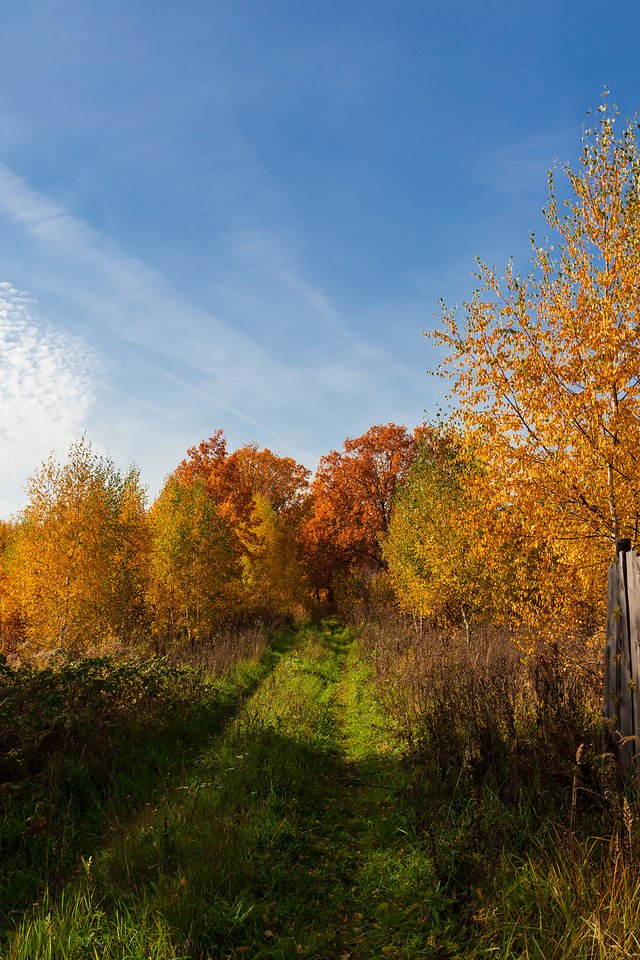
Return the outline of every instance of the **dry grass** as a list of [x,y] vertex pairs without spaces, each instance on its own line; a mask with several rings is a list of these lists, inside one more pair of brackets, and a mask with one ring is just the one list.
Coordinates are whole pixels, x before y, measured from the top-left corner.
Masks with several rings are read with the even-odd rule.
[[555,645],[541,644],[529,654],[520,649],[517,638],[490,628],[475,630],[468,640],[458,633],[423,629],[389,612],[359,625],[360,645],[375,674],[380,698],[406,748],[413,775],[412,797],[419,823],[431,842],[434,862],[444,890],[458,903],[460,922],[467,927],[473,955],[548,960],[635,958],[640,954],[640,804],[633,783],[623,783],[615,757],[602,752],[602,671],[600,654],[581,641],[564,638]]
[[585,782],[593,773],[589,763],[600,757],[601,734],[600,715],[602,696],[598,662],[590,650],[577,651],[576,644],[541,645],[531,653],[524,653],[513,637],[494,628],[479,628],[467,639],[464,634],[433,629],[415,630],[413,624],[391,613],[361,626],[360,647],[373,668],[381,698],[418,762],[437,771],[441,780],[466,781],[477,789],[487,782],[516,802],[522,790],[535,793],[538,801],[542,792],[552,790],[557,794],[559,785],[568,784],[570,800],[577,748],[582,745],[580,771]]

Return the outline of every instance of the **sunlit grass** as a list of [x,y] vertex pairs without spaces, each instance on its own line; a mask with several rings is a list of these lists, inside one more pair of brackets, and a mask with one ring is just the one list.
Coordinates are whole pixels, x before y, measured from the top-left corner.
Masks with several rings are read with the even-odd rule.
[[[640,955],[640,836],[633,797],[623,801],[609,765],[600,762],[593,747],[563,756],[562,745],[589,731],[589,705],[577,703],[578,688],[563,693],[562,678],[548,696],[565,725],[553,742],[551,758],[535,757],[535,771],[511,770],[509,764],[545,747],[556,734],[550,718],[537,722],[542,699],[518,716],[516,745],[509,743],[509,711],[520,703],[501,675],[495,685],[486,655],[477,674],[452,677],[438,659],[431,673],[413,677],[411,687],[389,672],[372,680],[373,661],[349,631],[336,622],[279,633],[248,698],[222,729],[216,726],[182,770],[126,819],[113,820],[108,836],[79,862],[74,880],[27,911],[5,947],[6,960],[110,960],[203,960],[241,957],[376,960],[459,960],[480,957],[514,960],[630,960]],[[458,670],[474,671],[478,662],[463,651],[448,651]],[[447,736],[447,711],[453,711],[451,753],[445,741],[430,745],[426,734]],[[465,705],[449,695],[453,689],[471,690],[475,699]],[[572,809],[572,776],[579,785],[577,809]],[[426,726],[414,697],[423,690]],[[488,729],[495,712],[497,730]]]
[[70,960],[93,956],[172,960],[179,957],[338,957],[348,955],[423,958],[442,956],[449,905],[434,877],[428,853],[418,834],[406,796],[407,775],[401,768],[348,631],[334,624],[320,630],[309,629],[296,639],[280,638],[277,664],[227,730],[202,753],[192,775],[113,836],[108,847],[83,869],[76,885],[67,889],[64,899],[32,909],[12,939],[10,956]]

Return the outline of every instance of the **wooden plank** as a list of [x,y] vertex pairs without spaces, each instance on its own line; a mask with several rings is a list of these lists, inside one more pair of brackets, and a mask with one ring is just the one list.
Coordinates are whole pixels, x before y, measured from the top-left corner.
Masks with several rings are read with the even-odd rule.
[[622,553],[617,556],[618,574],[618,603],[620,611],[619,621],[620,625],[619,655],[620,659],[619,715],[620,719],[620,733],[623,740],[620,751],[620,758],[623,770],[628,771],[632,764],[634,754],[633,741],[626,739],[634,737],[634,726],[632,692],[633,680],[631,667],[629,617],[627,587],[627,573],[626,554]]
[[622,655],[622,626],[620,605],[624,594],[623,585],[620,579],[620,572],[618,564],[616,562],[616,594],[614,606],[616,621],[612,657],[615,668],[613,672],[614,676],[615,702],[616,728],[618,731],[620,727],[620,705],[622,678],[622,669],[621,665]]
[[629,613],[630,643],[630,652],[632,683],[631,700],[632,698],[634,728],[633,732],[632,751],[635,759],[634,770],[636,776],[640,776],[640,768],[638,764],[640,760],[640,753],[638,737],[640,733],[640,562],[637,554],[634,550],[627,552],[627,574]]
[[[616,564],[612,563],[609,567],[606,636],[604,655],[604,697],[603,714],[606,720],[611,721],[617,716],[617,705],[618,689],[616,685],[616,663],[615,659],[619,618],[618,603],[618,573]],[[610,732],[605,728],[605,738]]]

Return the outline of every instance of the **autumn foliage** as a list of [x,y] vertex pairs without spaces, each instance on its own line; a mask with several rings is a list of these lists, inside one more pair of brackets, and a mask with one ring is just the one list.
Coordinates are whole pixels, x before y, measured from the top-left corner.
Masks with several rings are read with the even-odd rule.
[[[639,285],[640,237],[639,161],[633,123],[615,137],[615,116],[605,102],[600,109],[598,125],[585,131],[578,172],[566,168],[569,196],[559,200],[552,177],[546,215],[554,243],[534,245],[531,275],[520,278],[510,264],[501,279],[489,265],[480,265],[481,286],[460,316],[445,309],[441,326],[435,335],[447,353],[440,372],[451,382],[458,430],[483,466],[474,476],[475,499],[502,513],[506,521],[492,533],[500,542],[511,536],[514,521],[525,536],[525,550],[541,553],[539,609],[548,615],[561,604],[560,594],[582,603],[587,620],[596,616],[604,594],[603,577],[617,537],[638,538],[640,513],[640,378]],[[516,565],[512,574],[524,584],[524,571]]]
[[381,569],[385,567],[380,539],[387,533],[394,497],[398,486],[406,477],[417,450],[416,438],[402,426],[388,424],[373,427],[360,437],[347,439],[341,451],[332,451],[321,459],[311,487],[311,501],[302,534],[308,577],[318,595],[323,591],[332,597],[336,577],[355,567]]
[[230,623],[301,615],[321,605],[357,601],[395,604],[421,622],[469,626],[481,622],[509,622],[549,633],[562,624],[591,637],[602,621],[606,569],[616,538],[640,536],[640,282],[640,165],[633,123],[616,135],[616,113],[604,102],[594,128],[585,130],[579,167],[568,169],[560,192],[552,177],[546,215],[553,242],[534,243],[530,273],[523,278],[510,263],[502,277],[486,263],[479,266],[480,287],[460,312],[445,308],[434,335],[444,355],[438,372],[448,383],[452,410],[446,421],[411,429],[392,423],[377,425],[321,457],[315,476],[294,460],[250,444],[230,452],[221,429],[188,450],[150,507],[135,468],[123,475],[84,440],[72,446],[66,465],[50,458],[29,481],[27,507],[15,521],[0,525],[0,633],[3,646],[26,651],[107,643],[168,645],[209,643]]
[[68,464],[60,465],[51,457],[32,478],[28,487],[29,502],[14,530],[5,555],[5,628],[18,630],[19,637],[31,649],[60,646],[82,650],[90,638],[108,637],[119,642],[130,642],[144,625],[142,611],[149,543],[144,497],[135,468],[122,476],[108,458],[99,457],[83,439],[71,447]]

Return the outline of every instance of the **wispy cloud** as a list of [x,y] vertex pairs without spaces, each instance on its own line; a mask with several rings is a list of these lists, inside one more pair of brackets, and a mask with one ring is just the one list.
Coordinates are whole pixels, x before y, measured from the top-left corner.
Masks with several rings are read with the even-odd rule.
[[64,448],[83,431],[93,399],[99,363],[96,356],[78,339],[56,330],[38,318],[29,299],[6,281],[0,284],[0,448],[2,452],[2,491],[0,495],[0,515],[5,515],[9,505],[15,502],[11,485],[20,486],[37,463],[46,457],[51,450]]
[[[279,361],[262,348],[249,336],[225,324],[181,295],[161,274],[135,258],[128,256],[95,228],[70,214],[58,204],[32,188],[4,164],[0,163],[0,214],[20,228],[36,243],[48,264],[46,284],[56,295],[75,302],[82,314],[84,327],[99,339],[107,338],[143,348],[156,358],[158,376],[165,376],[167,364],[182,363],[213,379],[212,387],[222,402],[237,406],[244,386],[252,385],[259,390],[273,377],[282,381],[284,372]],[[70,283],[68,274],[71,269],[75,275]],[[51,265],[59,265],[59,270],[51,269]]]
[[[424,404],[415,396],[407,402],[407,390],[413,374],[368,340],[361,340],[327,295],[307,275],[296,254],[274,233],[248,229],[231,238],[228,262],[217,266],[217,279],[210,284],[210,309],[198,305],[150,265],[123,252],[111,239],[35,189],[0,162],[0,230],[24,241],[20,277],[36,277],[33,286],[50,319],[89,342],[109,364],[109,383],[92,412],[88,426],[95,440],[120,460],[137,460],[154,492],[189,444],[221,425],[235,444],[253,439],[313,465],[320,454],[375,422],[390,419],[420,420]],[[70,428],[83,426],[83,415]],[[88,408],[79,402],[74,405],[81,412]]]
[[[250,384],[256,393],[277,384],[308,389],[310,370],[299,375],[307,360],[318,366],[318,345],[326,344],[329,355],[340,347],[340,364],[372,357],[371,345],[360,342],[324,294],[309,282],[279,239],[266,231],[248,231],[229,239],[235,255],[226,279],[217,287],[223,312],[231,317],[232,326],[182,296],[162,275],[141,261],[127,255],[100,232],[30,186],[6,165],[0,162],[0,214],[18,226],[54,261],[75,268],[74,285],[55,291],[69,298],[79,297],[88,324],[108,316],[109,329],[127,342],[153,347],[160,354],[187,362],[216,377],[222,400],[237,407],[242,391]],[[290,339],[300,327],[317,335],[305,337],[307,355],[297,352],[295,364],[283,358]],[[236,320],[238,312],[251,319],[255,333],[244,330]],[[325,374],[318,368],[318,377],[325,381]],[[262,338],[261,331],[268,330],[270,335]]]

